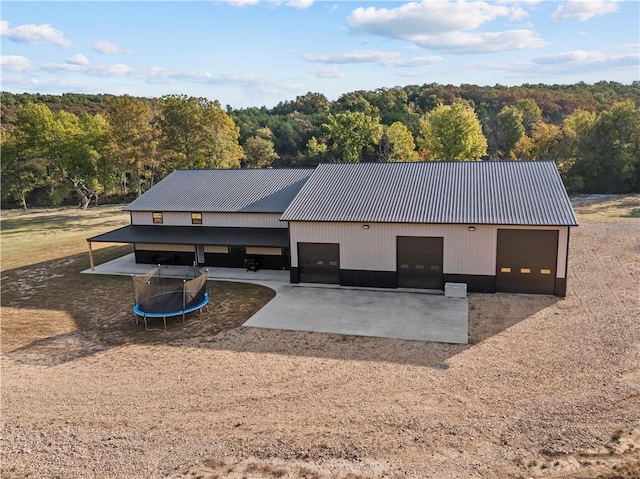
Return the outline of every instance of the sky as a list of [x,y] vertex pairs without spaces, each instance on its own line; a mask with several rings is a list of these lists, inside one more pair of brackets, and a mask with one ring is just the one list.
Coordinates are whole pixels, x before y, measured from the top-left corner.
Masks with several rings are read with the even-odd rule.
[[275,105],[311,91],[325,94],[330,101],[348,92],[427,83],[497,85],[594,83],[598,81],[615,81],[627,84],[640,80],[640,3],[636,0],[568,0],[564,1],[526,0],[469,1],[465,0],[384,1],[252,0],[188,1],[120,1],[32,2],[3,0],[1,6],[1,91],[59,94],[68,92],[126,94],[144,97],[180,94],[207,98],[235,108]]

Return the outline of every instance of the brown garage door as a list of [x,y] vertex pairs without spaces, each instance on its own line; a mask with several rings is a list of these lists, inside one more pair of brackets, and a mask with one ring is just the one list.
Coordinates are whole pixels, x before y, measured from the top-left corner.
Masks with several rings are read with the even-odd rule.
[[339,244],[319,243],[298,243],[298,257],[300,276],[300,281],[310,283],[340,284]]
[[558,240],[558,231],[528,230],[515,230],[499,229],[497,239],[497,258],[496,291],[503,292],[543,294],[554,294],[555,286]]
[[398,236],[397,241],[397,269],[398,287],[429,289],[444,289],[443,264],[443,237],[402,237]]

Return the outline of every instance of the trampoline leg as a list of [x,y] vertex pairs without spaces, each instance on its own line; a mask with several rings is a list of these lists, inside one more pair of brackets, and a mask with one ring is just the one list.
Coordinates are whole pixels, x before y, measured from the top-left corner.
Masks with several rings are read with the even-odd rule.
[[[145,326],[145,330],[150,331],[161,331],[161,329],[159,328],[148,328],[147,316],[145,315],[143,318]],[[163,317],[164,327],[165,331],[167,328],[166,317]]]

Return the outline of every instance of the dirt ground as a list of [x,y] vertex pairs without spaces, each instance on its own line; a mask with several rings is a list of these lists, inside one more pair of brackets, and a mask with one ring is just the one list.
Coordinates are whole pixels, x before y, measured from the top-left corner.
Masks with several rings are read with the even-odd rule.
[[[201,320],[183,329],[179,320],[165,332],[147,332],[133,320],[129,279],[79,275],[89,262],[83,244],[76,243],[75,230],[55,248],[30,248],[6,256],[3,237],[0,474],[4,477],[256,478],[442,478],[467,477],[632,478],[640,475],[640,247],[640,202],[637,197],[585,197],[574,202],[582,225],[572,230],[567,298],[503,294],[470,296],[470,342],[469,346],[246,328],[239,326],[273,296],[267,287],[212,281],[212,304]],[[95,253],[99,262],[123,254],[127,247],[107,247]],[[92,225],[113,221],[107,213]]]

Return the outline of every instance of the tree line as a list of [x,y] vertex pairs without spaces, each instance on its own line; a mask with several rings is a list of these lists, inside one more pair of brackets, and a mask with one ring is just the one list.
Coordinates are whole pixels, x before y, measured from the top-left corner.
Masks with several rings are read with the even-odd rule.
[[91,202],[130,201],[175,169],[293,167],[310,167],[322,162],[521,160],[555,160],[569,191],[584,193],[640,192],[640,82],[624,85],[613,82],[602,82],[592,85],[527,85],[516,87],[431,84],[346,93],[332,103],[323,94],[311,92],[269,108],[223,109],[217,101],[174,94],[158,98],[137,98],[126,95],[37,95],[2,93],[2,207],[46,206],[77,203],[85,209]]

